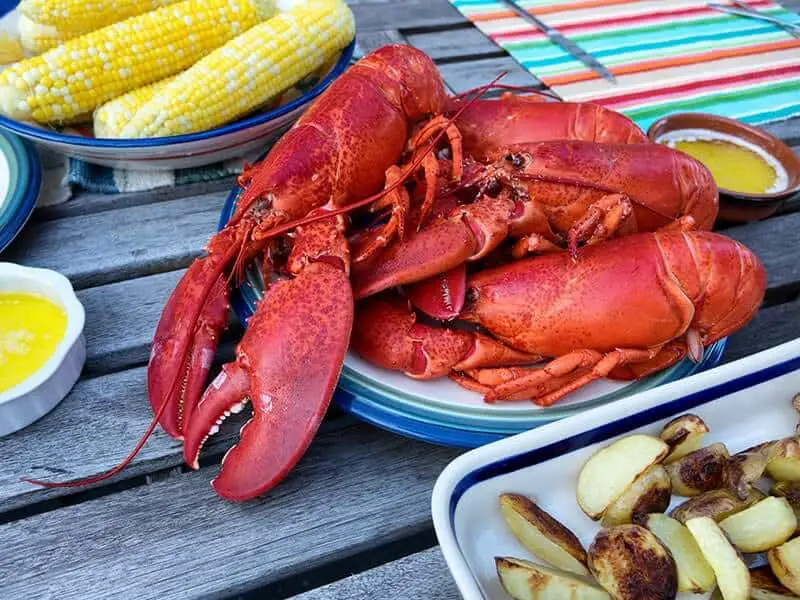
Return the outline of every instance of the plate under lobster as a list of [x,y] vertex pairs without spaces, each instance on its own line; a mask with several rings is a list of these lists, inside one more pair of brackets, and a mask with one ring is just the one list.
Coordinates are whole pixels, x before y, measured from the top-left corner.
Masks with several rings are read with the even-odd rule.
[[[706,348],[744,325],[755,313],[764,295],[765,275],[761,263],[745,246],[710,231],[718,210],[718,191],[706,167],[686,155],[653,143],[626,117],[594,105],[544,102],[537,98],[507,95],[497,100],[477,99],[488,87],[451,99],[432,60],[419,50],[391,44],[368,54],[334,82],[259,163],[245,169],[235,213],[207,245],[208,255],[193,262],[169,299],[156,332],[148,372],[148,390],[155,423],[184,443],[185,462],[195,467],[202,445],[227,416],[251,404],[254,416],[242,427],[239,443],[230,449],[212,486],[226,500],[246,500],[265,493],[285,477],[307,449],[328,407],[349,347],[370,363],[423,379],[448,377],[493,403],[532,401],[546,407],[601,377],[632,381],[666,369],[688,356],[697,363]],[[219,337],[227,322],[230,289],[257,258],[267,287],[231,362],[206,386]]]

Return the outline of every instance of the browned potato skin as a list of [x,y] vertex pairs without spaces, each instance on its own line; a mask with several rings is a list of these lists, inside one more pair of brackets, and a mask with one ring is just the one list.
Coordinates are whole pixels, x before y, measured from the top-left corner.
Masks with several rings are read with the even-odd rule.
[[756,450],[747,450],[733,455],[728,462],[728,471],[729,483],[731,487],[742,500],[746,499],[750,494],[752,488],[752,484],[760,479],[763,475],[767,465],[768,457],[766,453]]
[[769,457],[766,470],[768,475],[774,479],[780,481],[800,481],[800,440],[794,437],[790,437],[778,441],[773,444],[769,450]]
[[673,600],[677,593],[677,572],[672,556],[652,532],[634,523],[601,530],[595,538],[588,551],[590,570],[600,584],[617,600]]
[[500,496],[501,502],[507,503],[521,516],[530,523],[552,542],[556,544],[578,561],[586,566],[587,561],[587,554],[580,541],[573,532],[525,496],[512,493],[505,493]]
[[760,591],[775,595],[776,597],[797,598],[792,592],[780,583],[768,565],[750,570],[751,582],[752,588],[751,597],[756,598],[767,595],[763,593],[759,594]]
[[666,469],[672,481],[673,493],[683,496],[694,496],[704,492],[726,487],[728,483],[728,464],[729,454],[724,444],[716,443],[686,455],[674,463],[666,465]]
[[609,527],[632,522],[643,525],[649,513],[666,511],[670,503],[671,497],[671,481],[667,473],[662,465],[656,464],[644,471],[625,492],[607,508],[600,523],[605,527]]
[[717,489],[690,498],[670,511],[670,516],[684,524],[688,519],[703,516],[708,516],[718,522],[749,507],[757,501],[764,498],[764,494],[756,489],[751,490],[750,496],[744,500],[740,499],[734,492],[728,489]]
[[[672,420],[665,424],[659,437],[673,450],[681,444],[692,434],[706,433],[710,430],[705,423],[699,416],[692,414],[684,414]],[[670,452],[665,459],[665,463],[671,462],[675,459]]]

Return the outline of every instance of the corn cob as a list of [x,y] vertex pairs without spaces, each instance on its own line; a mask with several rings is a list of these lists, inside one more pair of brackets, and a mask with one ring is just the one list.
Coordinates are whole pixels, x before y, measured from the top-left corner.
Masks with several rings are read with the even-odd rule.
[[119,21],[154,10],[160,7],[176,3],[178,0],[26,0],[21,0],[16,9],[31,21],[43,25],[51,25],[63,30],[83,33],[99,29]]
[[122,131],[121,137],[130,138],[176,135],[205,130],[218,126],[246,114],[287,89],[318,68],[353,38],[355,26],[352,12],[342,0],[309,0],[256,26],[210,54],[180,75],[155,97],[140,109]]
[[119,137],[124,127],[132,118],[141,107],[155,96],[163,91],[167,84],[174,80],[176,75],[131,91],[107,102],[96,109],[93,116],[94,128],[94,135],[99,138],[115,138]]
[[274,13],[274,0],[185,0],[179,3],[139,15],[68,41],[62,45],[39,56],[22,61],[0,72],[0,111],[13,119],[32,120],[42,123],[61,123],[90,112],[109,99],[182,71],[210,52]]

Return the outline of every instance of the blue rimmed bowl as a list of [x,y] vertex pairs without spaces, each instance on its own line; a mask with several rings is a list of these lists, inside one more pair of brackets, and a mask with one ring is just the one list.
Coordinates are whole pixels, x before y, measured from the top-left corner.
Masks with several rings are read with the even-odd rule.
[[[224,126],[193,134],[140,139],[119,139],[95,138],[88,129],[76,127],[59,130],[0,116],[0,126],[42,146],[65,155],[101,165],[118,168],[146,170],[186,168],[209,164],[245,155],[262,147],[277,138],[297,119],[307,106],[348,67],[356,45],[354,39],[340,54],[334,65],[326,71],[311,76],[284,94],[278,106],[257,113]],[[0,29],[12,29],[17,18],[16,1],[0,4]]]
[[[472,448],[516,434],[683,378],[716,365],[720,362],[727,341],[723,339],[707,348],[702,361],[696,364],[687,359],[659,373],[635,382],[597,381],[575,392],[554,406],[543,408],[530,403],[516,402],[486,404],[480,395],[462,388],[447,378],[422,381],[374,366],[351,352],[347,355],[333,401],[343,411],[382,428],[409,437],[443,445]],[[239,320],[246,326],[263,294],[264,285],[259,264],[254,264],[246,270],[245,282],[232,294],[231,305]],[[218,225],[219,230],[227,223],[234,211],[241,188],[235,186],[225,202]]]
[[21,230],[31,215],[35,207],[41,185],[41,168],[38,155],[33,147],[15,135],[0,131],[0,253],[8,246]]

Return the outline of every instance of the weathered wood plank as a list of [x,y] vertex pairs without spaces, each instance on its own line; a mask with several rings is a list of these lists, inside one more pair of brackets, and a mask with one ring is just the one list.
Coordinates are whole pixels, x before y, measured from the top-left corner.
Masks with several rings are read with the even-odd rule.
[[800,226],[800,213],[793,213],[728,229],[724,233],[744,244],[754,251],[766,267],[768,288],[772,288],[797,285],[800,281],[800,264],[796,250],[797,231]]
[[397,2],[390,0],[347,0],[356,18],[356,26],[358,31],[381,31],[391,29],[420,29],[435,28],[465,23],[466,19],[446,0],[406,0],[402,2]]
[[430,528],[429,513],[430,491],[439,471],[460,452],[411,441],[360,424],[345,431],[318,436],[306,456],[285,481],[262,500],[237,505],[217,499],[208,483],[217,470],[216,466],[0,526],[0,577],[5,597],[79,599],[88,598],[190,598],[238,594],[335,559],[339,559]]
[[463,62],[447,63],[439,66],[442,76],[449,86],[457,93],[472,89],[489,83],[502,72],[508,73],[501,81],[505,84],[512,85],[541,87],[541,83],[510,57],[504,57]]
[[226,193],[222,192],[105,212],[30,224],[4,254],[3,259],[27,265],[54,269],[69,277],[77,288],[83,288],[186,267],[192,259],[200,254],[202,248],[214,231]]
[[196,197],[198,202],[203,202],[202,197],[215,192],[223,193],[230,191],[234,183],[234,176],[208,182],[201,182],[179,186],[119,194],[108,194],[90,193],[81,191],[68,201],[57,205],[40,208],[34,213],[34,217],[39,220],[50,220],[59,218],[83,215],[111,210],[115,210],[181,198]]
[[87,357],[86,372],[100,373],[123,368],[130,365],[143,363],[148,357],[153,334],[167,298],[185,271],[181,270],[121,282],[80,291],[78,296],[87,313],[85,332],[87,347]]
[[300,595],[295,596],[293,600],[362,600],[366,598],[373,600],[395,600],[399,598],[435,600],[457,600],[461,597],[451,576],[440,549],[435,547],[428,550],[413,554]]
[[800,337],[800,299],[794,301],[760,310],[751,322],[738,332],[730,336],[727,349],[723,358],[723,362],[729,362],[760,351]]
[[479,30],[472,25],[461,28],[443,31],[433,31],[406,35],[408,43],[424,51],[432,58],[437,61],[469,58],[473,60],[478,57],[495,57],[503,55],[507,56],[506,52],[498,46]]

